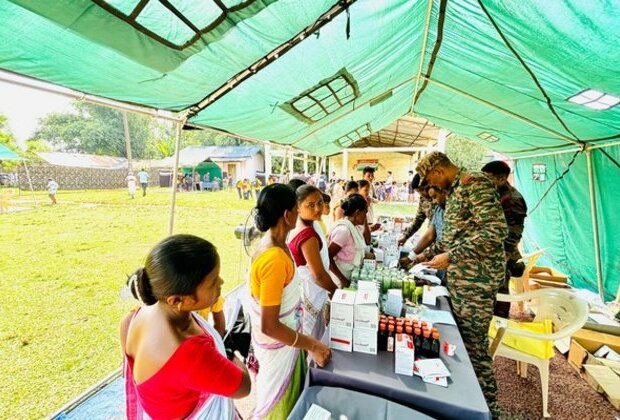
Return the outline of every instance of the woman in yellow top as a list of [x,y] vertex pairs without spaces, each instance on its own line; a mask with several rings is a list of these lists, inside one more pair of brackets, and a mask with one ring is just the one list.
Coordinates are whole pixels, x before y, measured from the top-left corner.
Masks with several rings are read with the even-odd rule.
[[215,304],[205,309],[198,311],[198,314],[207,320],[210,314],[212,314],[213,320],[213,325],[215,329],[220,335],[222,337],[224,337],[226,332],[226,325],[225,316],[223,311],[224,307],[224,296],[219,296]]
[[318,340],[300,333],[301,328],[300,309],[301,303],[300,282],[295,273],[295,267],[285,241],[290,230],[296,225],[298,213],[295,193],[288,185],[274,184],[266,187],[262,190],[255,208],[255,224],[260,231],[267,232],[260,242],[252,259],[249,282],[249,292],[245,304],[245,311],[250,315],[254,353],[259,363],[259,369],[256,378],[256,407],[253,417],[280,419],[287,418],[302,390],[306,367],[304,349],[321,367],[329,362],[331,355],[330,349]]

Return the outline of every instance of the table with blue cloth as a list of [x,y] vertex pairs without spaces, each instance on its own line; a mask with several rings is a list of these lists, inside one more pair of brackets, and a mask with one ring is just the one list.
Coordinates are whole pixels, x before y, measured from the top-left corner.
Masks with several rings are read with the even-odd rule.
[[[381,351],[376,355],[332,350],[332,360],[325,368],[318,368],[314,362],[310,363],[307,381],[307,386],[322,386],[342,388],[376,396],[416,410],[433,417],[445,419],[491,419],[490,413],[458,329],[455,325],[436,324],[442,340],[457,346],[455,355],[451,357],[442,352],[440,357],[451,373],[447,388],[423,382],[420,377],[394,374],[394,353]],[[438,307],[429,307],[433,309],[450,310],[447,298],[438,297]],[[327,345],[329,331],[322,338]]]
[[417,411],[381,398],[367,395],[357,392],[340,388],[314,386],[304,390],[287,420],[302,420],[312,405],[315,404],[329,411],[332,419],[340,419],[344,417],[349,420],[362,419],[386,419],[431,420],[432,418]]

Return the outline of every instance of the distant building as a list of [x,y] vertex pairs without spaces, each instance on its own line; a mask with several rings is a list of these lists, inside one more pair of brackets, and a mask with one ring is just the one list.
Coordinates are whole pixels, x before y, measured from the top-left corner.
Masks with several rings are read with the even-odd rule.
[[[245,178],[252,179],[258,176],[264,176],[265,166],[264,152],[260,146],[250,145],[244,146],[191,146],[181,149],[179,156],[179,167],[196,167],[203,162],[212,162],[218,165],[222,171],[222,176],[228,175],[234,181]],[[168,157],[159,162],[161,167],[174,167],[174,157]]]

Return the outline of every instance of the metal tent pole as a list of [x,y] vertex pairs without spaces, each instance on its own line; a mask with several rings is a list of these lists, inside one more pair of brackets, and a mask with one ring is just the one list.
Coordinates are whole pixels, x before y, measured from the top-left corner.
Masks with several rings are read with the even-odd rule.
[[592,158],[590,149],[585,151],[587,164],[590,199],[591,215],[591,219],[593,231],[594,248],[598,290],[603,302],[604,300],[604,288],[602,275],[600,251],[598,224],[595,190],[594,177],[595,176],[594,171]]
[[415,99],[417,95],[419,88],[420,77],[422,73],[425,55],[428,36],[430,25],[430,20],[432,12],[433,0],[428,0],[427,6],[426,17],[425,21],[419,62],[417,74],[415,82],[414,94],[413,94],[411,107],[409,108],[409,112],[413,112],[415,103]]
[[31,179],[27,165],[25,160],[23,160],[24,167],[28,181],[30,189],[35,207],[37,206],[37,201],[35,196],[33,187]]
[[181,135],[182,129],[184,122],[177,122],[176,130],[175,149],[175,163],[173,169],[172,180],[171,184],[172,188],[171,200],[169,218],[169,225],[168,234],[173,235],[175,214],[176,198],[177,187],[176,182],[177,182],[180,152]]
[[132,156],[131,145],[131,141],[129,128],[128,117],[127,112],[122,112],[123,123],[125,139],[126,153],[127,154],[128,172],[133,172]]

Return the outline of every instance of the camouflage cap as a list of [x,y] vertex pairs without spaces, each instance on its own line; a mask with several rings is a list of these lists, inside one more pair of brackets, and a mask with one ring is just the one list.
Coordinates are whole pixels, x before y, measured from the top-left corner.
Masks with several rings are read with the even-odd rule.
[[429,172],[436,166],[440,163],[445,161],[448,159],[445,154],[437,151],[434,151],[423,157],[418,163],[415,171],[419,174],[421,179],[424,180]]

